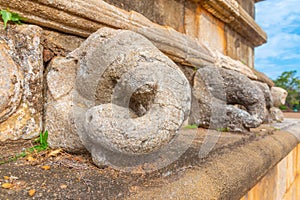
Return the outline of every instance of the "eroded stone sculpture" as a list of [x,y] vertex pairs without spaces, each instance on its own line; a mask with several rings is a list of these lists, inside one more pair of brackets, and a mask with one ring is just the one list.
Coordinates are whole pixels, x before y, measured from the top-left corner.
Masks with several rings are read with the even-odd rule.
[[265,100],[264,95],[261,89],[249,79],[241,73],[212,66],[208,66],[199,69],[196,73],[194,80],[194,85],[192,89],[193,98],[190,118],[189,123],[208,128],[224,130],[237,131],[241,132],[260,125],[265,117]]
[[271,93],[274,104],[273,102],[273,108],[272,106],[269,110],[269,121],[272,122],[272,121],[281,122],[284,120],[284,116],[282,111],[279,108],[280,106],[285,104],[288,93],[287,91],[282,88],[278,87],[271,87]]
[[263,123],[270,123],[272,122],[272,118],[270,114],[270,110],[273,106],[273,98],[271,93],[270,88],[268,85],[268,84],[262,82],[256,81],[252,81],[254,84],[258,86],[263,93],[264,94],[264,98],[266,107],[264,109],[264,113],[265,119],[264,117]]
[[265,83],[257,81],[251,81],[255,84],[260,88],[264,95],[264,97],[266,104],[266,108],[269,109],[272,107],[273,107],[273,97],[270,90],[270,87]]
[[27,139],[37,136],[42,129],[43,94],[43,74],[42,51],[42,47],[40,43],[41,28],[31,25],[25,25],[8,28],[10,29],[0,31],[0,115],[0,141],[11,139],[13,140],[22,138]]
[[49,66],[49,71],[46,79],[48,88],[47,93],[47,100],[45,118],[45,129],[50,133],[48,140],[49,145],[53,148],[63,148],[69,151],[81,151],[85,149],[77,133],[71,111],[74,105],[74,95],[76,74],[77,70],[77,66],[75,60],[71,59],[67,59],[64,57],[57,57],[52,60]]
[[274,105],[274,107],[278,107],[285,104],[286,99],[288,94],[288,92],[282,88],[278,87],[272,87],[271,90],[271,94],[273,99]]
[[271,107],[273,108],[270,108],[269,112],[270,122],[274,122],[272,121],[278,122],[282,122],[284,121],[284,117],[283,113],[280,109],[276,107]]
[[[46,128],[52,133],[48,136],[50,145],[55,147],[62,146],[70,150],[76,150],[83,145],[90,151],[96,164],[100,166],[109,163],[113,153],[138,154],[153,152],[171,141],[184,121],[188,117],[191,103],[191,91],[190,86],[185,76],[176,65],[150,42],[142,36],[133,32],[103,28],[93,34],[77,49],[69,54],[68,58],[57,58],[53,61],[47,77],[47,83],[49,87],[49,100],[46,111]],[[65,143],[70,139],[76,141]]]

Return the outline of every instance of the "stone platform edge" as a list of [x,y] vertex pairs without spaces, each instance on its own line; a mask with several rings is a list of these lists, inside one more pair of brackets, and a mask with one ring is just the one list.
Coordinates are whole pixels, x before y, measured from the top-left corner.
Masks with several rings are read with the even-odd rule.
[[128,197],[128,199],[196,199],[200,200],[221,199],[226,199],[237,200],[241,198],[253,187],[275,166],[291,152],[299,144],[300,126],[300,121],[297,123],[293,123],[282,127],[282,129],[272,134],[256,140],[251,141],[234,149],[227,149],[221,154],[214,155],[203,164],[203,166],[189,169],[178,179],[160,187],[144,190],[132,196]]

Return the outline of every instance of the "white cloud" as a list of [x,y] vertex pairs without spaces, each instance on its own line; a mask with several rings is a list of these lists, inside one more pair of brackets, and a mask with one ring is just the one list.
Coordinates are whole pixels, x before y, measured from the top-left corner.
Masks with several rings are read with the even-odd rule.
[[300,35],[296,34],[287,33],[283,32],[280,32],[270,37],[268,43],[256,49],[256,58],[259,59],[279,58],[280,57],[283,59],[289,57],[292,55],[300,57],[300,51],[299,53],[300,43]]
[[271,30],[271,32],[281,30],[285,28],[292,27],[293,27],[295,21],[300,21],[300,4],[299,0],[267,0],[269,1],[264,1],[256,4],[256,20],[266,31]]
[[262,71],[272,78],[276,77],[284,71],[291,70],[298,70],[300,73],[300,0],[270,0],[266,1],[263,1],[256,4],[256,21],[268,34],[268,43],[255,49],[255,65],[257,69]]

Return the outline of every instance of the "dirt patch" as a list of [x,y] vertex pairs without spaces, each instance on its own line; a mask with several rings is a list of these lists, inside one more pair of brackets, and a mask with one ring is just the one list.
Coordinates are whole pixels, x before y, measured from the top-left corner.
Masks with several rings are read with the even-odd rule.
[[[10,162],[0,165],[0,186],[4,183],[10,183],[12,187],[7,189],[0,188],[0,199],[116,199],[121,198],[126,194],[127,194],[132,186],[136,185],[139,180],[139,176],[132,176],[128,174],[123,174],[119,173],[112,168],[100,169],[93,165],[89,154],[83,153],[79,155],[73,154],[69,154],[60,150],[58,154],[51,156],[52,153],[58,150],[50,150],[38,153],[34,153],[24,158],[20,158],[16,161]],[[25,144],[17,142],[9,142],[9,144],[5,146],[6,149],[11,147],[14,151],[10,150],[13,155],[18,152],[16,146]],[[31,197],[29,194],[29,190],[34,190],[35,194]],[[4,147],[1,145],[1,152]]]

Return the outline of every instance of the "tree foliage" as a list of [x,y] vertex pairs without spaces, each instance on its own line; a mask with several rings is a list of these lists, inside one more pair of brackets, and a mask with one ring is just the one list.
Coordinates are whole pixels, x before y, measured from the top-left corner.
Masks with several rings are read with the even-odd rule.
[[294,71],[290,71],[284,72],[275,80],[274,81],[275,85],[284,89],[287,90],[288,94],[288,96],[286,100],[286,106],[287,106],[291,109],[293,109],[293,107],[299,107],[300,95],[300,78],[296,76],[297,71],[295,69]]

